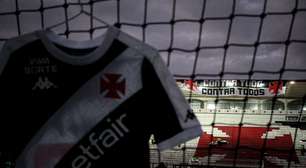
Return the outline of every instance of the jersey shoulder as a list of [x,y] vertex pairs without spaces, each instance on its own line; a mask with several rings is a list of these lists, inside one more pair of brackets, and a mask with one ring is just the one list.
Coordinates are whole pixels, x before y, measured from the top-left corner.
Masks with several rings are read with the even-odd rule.
[[9,59],[11,54],[28,44],[38,39],[38,37],[35,32],[30,33],[26,34],[16,37],[14,37],[6,41],[3,46],[0,50],[0,76]]
[[3,45],[2,51],[7,50],[11,53],[30,43],[37,40],[40,37],[38,37],[36,32],[32,32],[32,33],[23,34],[23,35],[16,37],[11,38],[5,42],[4,47]]

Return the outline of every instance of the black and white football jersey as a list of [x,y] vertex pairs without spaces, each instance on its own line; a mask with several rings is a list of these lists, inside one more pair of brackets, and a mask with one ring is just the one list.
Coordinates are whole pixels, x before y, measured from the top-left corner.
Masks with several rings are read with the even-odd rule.
[[109,27],[106,33],[101,37],[91,41],[76,42],[62,38],[49,31],[38,31],[7,41],[2,50],[0,58],[0,152],[7,153],[15,160],[17,168],[61,168],[142,167],[149,167],[149,148],[148,139],[153,135],[159,149],[163,150],[177,145],[200,135],[202,131],[200,125],[181,92],[176,85],[175,81],[156,50],[113,27]]

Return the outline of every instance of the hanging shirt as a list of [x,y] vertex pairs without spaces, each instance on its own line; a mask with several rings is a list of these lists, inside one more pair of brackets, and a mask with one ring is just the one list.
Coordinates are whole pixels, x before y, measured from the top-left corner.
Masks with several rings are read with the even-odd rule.
[[167,149],[196,137],[202,133],[199,123],[161,58],[156,50],[113,27],[109,27],[106,34],[95,40],[84,42],[69,41],[56,35],[49,31],[38,31],[9,40],[3,48],[0,58],[0,118],[0,150],[9,153],[16,162],[16,168],[67,168],[138,167],[149,168],[149,149],[148,140],[152,134],[160,150]]

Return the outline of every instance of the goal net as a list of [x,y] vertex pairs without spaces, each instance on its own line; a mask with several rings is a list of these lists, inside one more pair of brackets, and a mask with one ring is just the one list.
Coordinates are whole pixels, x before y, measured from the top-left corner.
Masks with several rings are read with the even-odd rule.
[[305,123],[306,119],[305,111],[306,77],[306,0],[159,0],[8,0],[0,0],[0,48],[10,38],[40,29],[50,29],[58,34],[74,40],[85,40],[92,39],[104,33],[107,28],[107,24],[114,25],[123,31],[157,48],[169,68],[203,126],[203,133],[201,137],[180,145],[171,150],[160,152],[152,139],[150,156],[152,168],[158,166],[161,162],[170,167],[206,166],[225,167],[302,167],[306,165],[306,159],[304,155],[304,145],[306,141]]

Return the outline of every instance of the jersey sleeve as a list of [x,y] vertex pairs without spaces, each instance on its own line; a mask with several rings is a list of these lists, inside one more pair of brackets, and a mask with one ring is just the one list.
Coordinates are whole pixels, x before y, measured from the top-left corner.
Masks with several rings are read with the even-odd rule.
[[201,126],[197,118],[192,111],[181,91],[178,87],[172,75],[164,63],[158,53],[154,57],[146,58],[143,64],[143,73],[142,75],[144,88],[148,98],[147,103],[148,108],[149,106],[150,115],[148,120],[150,121],[153,136],[160,150],[167,149],[192,139],[202,134]]

